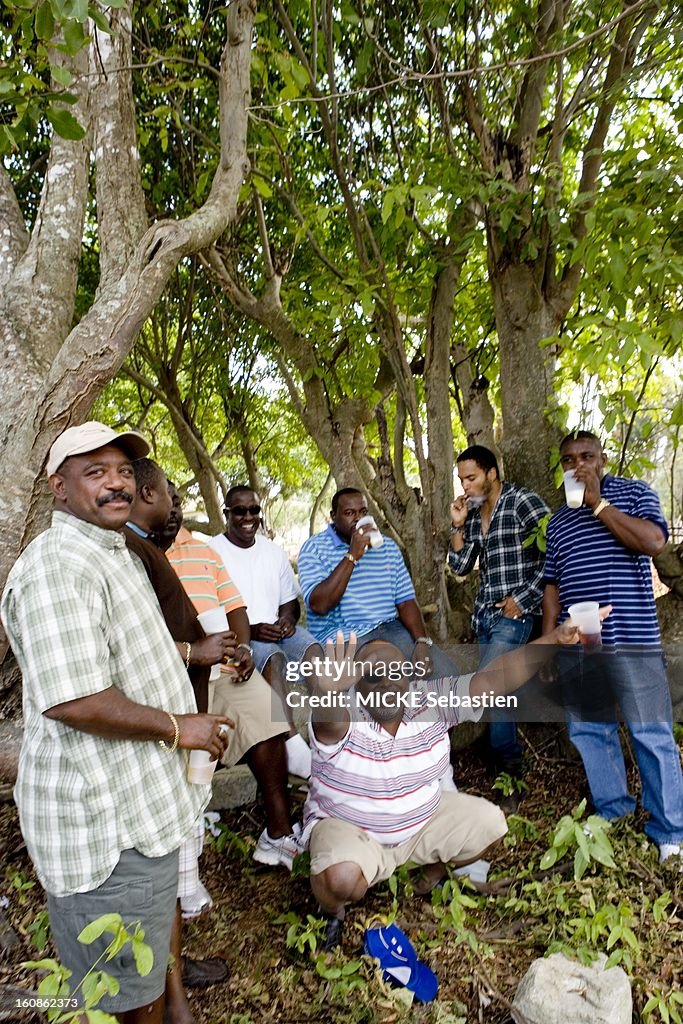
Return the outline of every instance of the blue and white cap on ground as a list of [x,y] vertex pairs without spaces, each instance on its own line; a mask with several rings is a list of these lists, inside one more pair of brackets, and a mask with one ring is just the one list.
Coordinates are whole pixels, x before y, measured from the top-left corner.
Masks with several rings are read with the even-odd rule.
[[385,980],[397,982],[413,992],[419,1001],[428,1002],[434,999],[438,990],[438,979],[432,970],[418,958],[414,948],[407,937],[394,923],[385,927],[365,930],[364,946],[367,953],[379,961]]

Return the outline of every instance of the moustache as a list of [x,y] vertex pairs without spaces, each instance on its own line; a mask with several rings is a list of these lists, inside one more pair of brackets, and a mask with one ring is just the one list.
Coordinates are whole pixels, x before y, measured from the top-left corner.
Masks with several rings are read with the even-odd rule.
[[112,493],[97,500],[96,504],[99,507],[105,506],[104,505],[113,501],[125,501],[129,504],[132,504],[133,496],[126,492],[121,491]]

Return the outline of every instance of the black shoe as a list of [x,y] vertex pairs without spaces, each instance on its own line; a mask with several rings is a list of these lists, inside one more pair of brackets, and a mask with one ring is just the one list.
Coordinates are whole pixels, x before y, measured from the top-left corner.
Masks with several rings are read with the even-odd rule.
[[228,977],[228,969],[224,960],[216,957],[198,960],[182,957],[182,977],[183,985],[187,988],[206,988],[225,981]]
[[341,946],[343,927],[343,921],[336,917],[332,916],[328,916],[325,931],[325,935],[324,940],[320,948],[322,952],[329,952]]
[[519,791],[515,791],[501,798],[499,802],[499,806],[503,813],[507,815],[516,814],[522,801],[522,795]]

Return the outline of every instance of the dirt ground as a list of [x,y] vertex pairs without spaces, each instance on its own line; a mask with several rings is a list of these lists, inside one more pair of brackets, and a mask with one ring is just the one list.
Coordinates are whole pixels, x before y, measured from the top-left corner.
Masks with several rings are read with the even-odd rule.
[[[317,914],[306,877],[290,877],[285,871],[256,867],[250,854],[263,824],[258,804],[224,817],[224,831],[217,845],[213,839],[203,855],[202,876],[215,900],[214,910],[186,927],[186,951],[191,957],[222,956],[229,966],[230,981],[213,989],[192,993],[191,1004],[198,1024],[298,1024],[304,1022],[393,1024],[403,1020],[427,1024],[468,1024],[479,1021],[501,1024],[510,1020],[509,1005],[517,985],[532,960],[543,954],[562,928],[562,915],[577,911],[560,907],[558,893],[588,892],[584,882],[574,883],[565,863],[551,873],[538,870],[539,857],[551,843],[554,825],[586,795],[582,770],[575,760],[559,753],[555,740],[532,727],[524,727],[528,741],[526,789],[507,843],[502,845],[492,865],[489,891],[482,895],[465,885],[465,905],[447,915],[439,902],[412,896],[401,878],[395,895],[385,883],[347,913],[342,951],[318,959],[286,942],[311,930],[307,915]],[[3,864],[0,891],[4,912],[21,942],[0,964],[0,983],[36,988],[36,976],[20,968],[20,961],[39,956],[30,931],[44,905],[18,829],[16,807],[9,802],[0,806],[0,840]],[[432,1005],[406,1004],[406,990],[394,990],[382,982],[371,960],[360,957],[364,928],[385,922],[392,913],[439,978],[439,993]],[[628,850],[636,850],[634,869],[645,877],[654,894],[673,893],[667,932],[661,935],[663,953],[644,959],[643,971],[651,973],[637,998],[641,1006],[659,974],[665,988],[683,983],[683,893],[680,879],[660,876],[652,850],[647,850],[636,818]],[[476,747],[456,755],[455,776],[460,789],[499,800]],[[547,888],[541,904],[525,896],[514,876]],[[613,877],[605,901],[619,899],[632,880]],[[294,801],[300,804],[305,794],[298,790]],[[597,887],[601,870],[592,871]]]

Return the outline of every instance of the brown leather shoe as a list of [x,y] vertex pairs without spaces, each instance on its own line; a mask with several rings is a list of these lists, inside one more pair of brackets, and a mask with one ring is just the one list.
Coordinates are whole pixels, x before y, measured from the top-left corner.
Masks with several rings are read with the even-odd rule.
[[228,969],[225,960],[215,957],[198,960],[182,957],[182,977],[183,985],[187,988],[207,988],[226,981],[228,977]]

